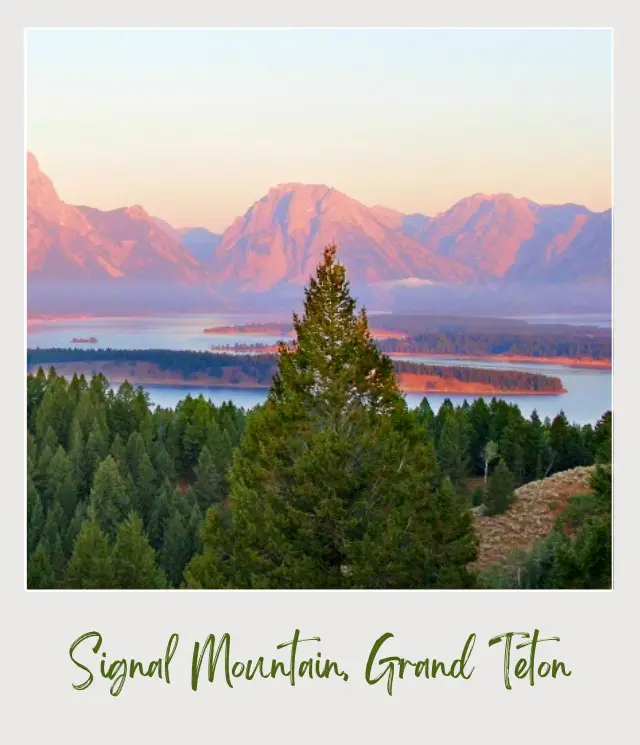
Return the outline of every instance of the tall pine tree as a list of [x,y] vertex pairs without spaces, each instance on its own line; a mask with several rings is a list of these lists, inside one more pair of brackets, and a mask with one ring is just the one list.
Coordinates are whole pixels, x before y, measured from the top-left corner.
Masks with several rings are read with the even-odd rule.
[[291,346],[280,345],[277,371],[266,403],[251,414],[230,471],[230,523],[219,509],[210,508],[203,533],[203,550],[185,571],[188,587],[220,586],[278,588],[466,587],[472,582],[464,566],[475,557],[476,547],[467,508],[448,490],[436,493],[433,489],[436,468],[434,448],[425,441],[424,430],[410,413],[394,379],[391,360],[380,353],[371,338],[365,311],[357,312],[342,265],[336,261],[336,246],[326,247],[323,261],[306,291],[303,318],[293,315],[297,341]]

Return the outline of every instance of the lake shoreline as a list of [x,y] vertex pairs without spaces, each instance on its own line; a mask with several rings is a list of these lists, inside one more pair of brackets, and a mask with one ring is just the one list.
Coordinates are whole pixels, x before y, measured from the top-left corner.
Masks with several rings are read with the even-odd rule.
[[[524,363],[545,365],[554,364],[562,366],[586,369],[612,370],[612,364],[610,360],[599,360],[587,358],[552,357],[533,357],[521,355],[483,355],[451,354],[427,352],[385,352],[384,354],[393,359],[408,357],[422,358],[426,357],[438,359],[457,360],[464,361],[469,360],[519,364]],[[257,345],[250,349],[237,348],[234,346],[212,345],[209,350],[213,353],[262,354],[275,354],[279,351],[277,345]]]
[[589,369],[612,370],[612,364],[611,360],[599,360],[587,358],[552,357],[533,357],[521,355],[454,355],[438,353],[416,352],[400,352],[396,353],[384,353],[391,358],[404,357],[423,357],[427,356],[435,358],[454,360],[472,360],[511,363],[521,363],[546,365],[553,364],[562,366]]
[[[205,376],[187,379],[170,375],[145,375],[124,373],[116,370],[111,363],[103,364],[51,363],[58,374],[68,378],[82,374],[88,377],[99,371],[113,384],[121,384],[127,381],[134,386],[162,386],[178,388],[198,387],[216,389],[242,389],[269,390],[271,384],[262,384],[249,380],[235,382],[227,380]],[[411,373],[397,373],[396,378],[402,393],[413,394],[469,395],[482,396],[555,396],[567,393],[566,389],[545,391],[537,391],[499,388],[485,384],[454,382],[433,376],[421,376]],[[46,365],[29,365],[28,372],[34,374],[40,366],[45,370]],[[419,378],[430,377],[429,383]]]

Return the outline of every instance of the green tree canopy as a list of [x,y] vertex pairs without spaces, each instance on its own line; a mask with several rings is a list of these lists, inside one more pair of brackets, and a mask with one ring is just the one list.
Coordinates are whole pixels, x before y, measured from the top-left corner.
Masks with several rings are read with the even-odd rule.
[[164,578],[156,563],[156,554],[144,532],[142,520],[136,513],[131,513],[128,517],[119,527],[113,552],[113,569],[114,587],[128,589],[157,589],[164,587]]
[[88,520],[84,523],[75,541],[73,552],[68,564],[66,572],[65,583],[68,588],[79,589],[110,589],[114,587],[112,551],[106,533],[102,531],[95,514],[91,513]]

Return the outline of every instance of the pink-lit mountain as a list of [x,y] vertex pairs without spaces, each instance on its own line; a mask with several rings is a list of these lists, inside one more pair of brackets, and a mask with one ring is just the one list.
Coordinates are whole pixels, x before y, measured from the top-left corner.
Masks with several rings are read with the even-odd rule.
[[405,235],[399,226],[377,216],[375,211],[334,189],[320,185],[285,184],[271,189],[225,232],[210,261],[223,282],[238,282],[255,289],[268,289],[282,282],[304,284],[321,259],[323,246],[336,242],[353,283],[375,282],[419,277],[443,283],[469,282],[474,279],[474,271],[450,257],[442,256]]
[[208,273],[170,233],[160,228],[141,206],[135,206],[106,211],[85,207],[75,207],[61,202],[51,181],[40,169],[34,156],[29,152],[27,159],[27,266],[30,276],[48,280],[82,280],[87,281],[104,279],[169,280],[184,283],[202,283],[209,279]]
[[28,271],[31,278],[46,281],[158,281],[207,286],[214,290],[260,292],[304,284],[316,267],[325,244],[336,242],[353,285],[445,286],[462,287],[487,283],[549,284],[568,283],[609,283],[611,275],[611,210],[598,214],[578,205],[541,205],[505,194],[492,195],[474,194],[437,216],[409,215],[381,206],[368,207],[328,186],[290,183],[273,188],[220,236],[203,228],[176,229],[137,206],[107,211],[65,204],[58,197],[52,182],[39,168],[35,157],[28,153],[27,168]]
[[552,281],[568,281],[580,279],[609,279],[611,268],[611,210],[598,214],[578,205],[540,205],[526,199],[504,194],[492,195],[476,194],[457,203],[447,211],[430,220],[414,233],[414,238],[426,247],[472,268],[479,279],[492,277],[523,281],[541,280]]

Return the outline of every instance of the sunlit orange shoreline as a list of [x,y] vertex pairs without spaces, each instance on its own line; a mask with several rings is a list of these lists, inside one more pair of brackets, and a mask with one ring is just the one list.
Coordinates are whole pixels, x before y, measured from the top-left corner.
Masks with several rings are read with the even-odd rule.
[[[131,364],[95,361],[90,363],[74,362],[51,363],[57,373],[69,379],[75,374],[89,377],[98,372],[103,374],[112,384],[119,384],[127,381],[135,386],[161,385],[175,388],[186,387],[257,389],[268,390],[270,384],[260,384],[248,378],[237,382],[221,377],[217,378],[205,375],[197,375],[192,378],[187,379],[160,369],[157,365],[146,363],[135,363],[137,370],[131,375]],[[536,391],[502,388],[485,383],[456,381],[452,379],[444,379],[439,376],[407,372],[396,372],[396,378],[403,393],[493,396],[560,395],[567,392],[564,388],[552,391]],[[30,365],[27,371],[35,373],[40,366],[47,369],[48,365]]]

